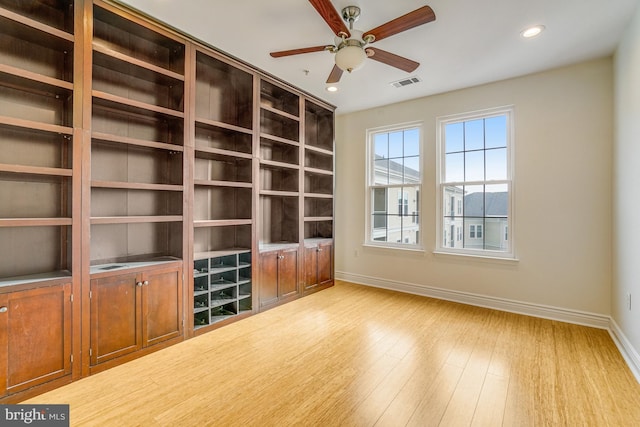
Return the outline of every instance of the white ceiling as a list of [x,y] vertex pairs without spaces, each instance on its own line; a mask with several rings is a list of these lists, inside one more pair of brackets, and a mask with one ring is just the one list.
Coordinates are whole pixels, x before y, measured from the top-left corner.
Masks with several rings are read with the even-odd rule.
[[[269,52],[334,43],[332,31],[307,0],[120,0],[122,2],[288,82],[338,107],[337,114],[355,111],[513,77],[612,54],[639,0],[331,0],[339,12],[347,5],[357,5],[363,10],[354,28],[368,30],[427,4],[432,7],[436,15],[435,21],[374,43],[375,47],[421,62],[420,67],[411,74],[372,60],[351,74],[344,72],[337,93],[327,93],[325,82],[333,66],[333,54],[325,51],[276,59],[269,56]],[[533,24],[543,24],[547,29],[537,38],[526,40],[519,36],[520,31]],[[417,75],[423,82],[396,89],[390,82]]]

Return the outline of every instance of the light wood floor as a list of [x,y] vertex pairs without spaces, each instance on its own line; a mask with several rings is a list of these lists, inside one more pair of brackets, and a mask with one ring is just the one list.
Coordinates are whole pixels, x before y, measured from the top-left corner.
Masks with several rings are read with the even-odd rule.
[[30,403],[70,403],[71,424],[103,426],[289,426],[407,426],[500,426],[640,426],[640,385],[636,382],[606,331],[338,282],[335,287],[266,312],[29,400]]

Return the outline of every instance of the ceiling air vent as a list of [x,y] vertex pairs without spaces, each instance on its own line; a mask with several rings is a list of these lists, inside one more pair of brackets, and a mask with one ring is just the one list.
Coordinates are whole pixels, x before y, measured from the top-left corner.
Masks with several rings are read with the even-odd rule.
[[391,83],[394,87],[398,88],[410,85],[421,82],[421,80],[417,77],[410,77],[408,78],[396,81]]

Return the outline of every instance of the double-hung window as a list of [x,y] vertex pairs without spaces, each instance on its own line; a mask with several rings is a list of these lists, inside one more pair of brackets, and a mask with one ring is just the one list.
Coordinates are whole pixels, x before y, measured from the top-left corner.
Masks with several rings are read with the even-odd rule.
[[421,125],[416,123],[400,126],[375,129],[367,131],[368,151],[368,186],[367,190],[368,212],[366,224],[367,230],[367,244],[418,249],[421,245],[419,213],[420,209],[420,195],[422,186],[421,159]]
[[[437,251],[474,255],[507,258],[514,258],[513,233],[508,232],[513,220],[513,170],[512,157],[513,111],[512,106],[473,113],[438,118],[438,182],[439,196],[437,230]],[[455,227],[462,229],[461,238],[454,240],[451,230]]]

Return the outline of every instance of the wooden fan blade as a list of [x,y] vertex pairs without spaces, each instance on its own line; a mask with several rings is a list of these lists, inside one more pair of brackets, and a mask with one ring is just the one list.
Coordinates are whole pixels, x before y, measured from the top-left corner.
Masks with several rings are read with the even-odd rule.
[[335,64],[326,82],[327,83],[338,83],[343,73],[343,70],[341,69],[336,65]]
[[363,39],[366,39],[366,35],[373,35],[376,39],[373,41],[378,41],[393,35],[430,22],[436,19],[434,11],[428,6],[424,6],[373,29],[363,34]]
[[395,54],[376,48],[367,47],[367,50],[373,53],[370,58],[383,63],[402,70],[408,72],[412,72],[419,67],[419,63]]
[[340,37],[342,33],[346,34],[346,37],[350,37],[350,33],[340,14],[335,9],[330,0],[309,0],[313,6],[332,30],[336,36]]
[[288,50],[283,51],[271,52],[270,55],[275,58],[300,54],[316,52],[323,51],[327,48],[324,44],[323,46],[318,46],[303,48]]

